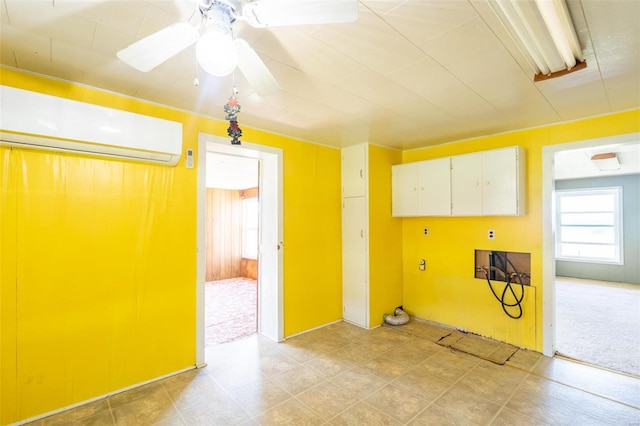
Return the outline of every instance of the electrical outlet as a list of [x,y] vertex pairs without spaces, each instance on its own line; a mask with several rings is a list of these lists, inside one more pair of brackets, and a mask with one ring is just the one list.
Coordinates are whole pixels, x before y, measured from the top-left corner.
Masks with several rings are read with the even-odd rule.
[[429,232],[428,228],[426,226],[425,228],[424,226],[423,231],[424,236],[428,236]]
[[495,230],[491,229],[489,230],[488,231],[488,235],[487,233],[488,239],[492,240],[495,239]]

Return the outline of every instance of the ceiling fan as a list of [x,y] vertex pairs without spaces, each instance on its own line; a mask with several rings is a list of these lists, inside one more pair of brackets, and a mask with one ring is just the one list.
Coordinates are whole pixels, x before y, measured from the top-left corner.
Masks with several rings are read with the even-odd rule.
[[196,57],[199,65],[208,73],[215,76],[224,76],[230,74],[237,66],[259,95],[264,96],[281,88],[262,60],[246,41],[233,38],[232,25],[237,20],[245,21],[252,26],[260,28],[278,26],[351,22],[358,18],[358,0],[199,0],[198,7],[201,18],[197,26],[186,22],[174,24],[144,38],[117,52],[117,58],[140,71],[148,72],[190,46],[196,43]]

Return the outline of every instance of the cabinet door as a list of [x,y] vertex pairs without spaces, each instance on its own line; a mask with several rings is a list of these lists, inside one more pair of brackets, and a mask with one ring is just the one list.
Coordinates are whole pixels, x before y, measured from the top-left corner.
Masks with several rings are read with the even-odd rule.
[[342,179],[343,197],[366,196],[366,176],[367,170],[366,166],[367,160],[367,144],[362,144],[342,149]]
[[353,197],[343,199],[342,231],[343,255],[343,316],[345,320],[363,327],[368,327],[368,239],[366,223],[366,197]]
[[417,178],[417,168],[416,163],[409,163],[407,164],[392,165],[392,216],[398,217],[405,216],[418,216]]
[[450,157],[433,159],[417,163],[417,170],[418,182],[417,186],[418,204],[418,211],[420,216],[451,216],[451,182]]
[[459,155],[451,157],[451,185],[452,215],[456,216],[483,215],[482,202],[482,188],[481,184],[482,176],[482,153],[474,153],[472,154]]
[[517,150],[516,146],[511,148],[500,149],[482,152],[482,161],[483,215],[514,215],[518,214],[518,173]]

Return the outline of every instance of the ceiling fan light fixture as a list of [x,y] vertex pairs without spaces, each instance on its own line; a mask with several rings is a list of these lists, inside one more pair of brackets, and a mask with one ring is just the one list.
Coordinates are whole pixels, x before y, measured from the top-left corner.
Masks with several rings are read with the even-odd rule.
[[237,55],[235,45],[230,34],[225,34],[216,30],[210,30],[201,37],[196,46],[196,55],[198,63],[207,73],[218,77],[222,77],[231,74],[237,65]]

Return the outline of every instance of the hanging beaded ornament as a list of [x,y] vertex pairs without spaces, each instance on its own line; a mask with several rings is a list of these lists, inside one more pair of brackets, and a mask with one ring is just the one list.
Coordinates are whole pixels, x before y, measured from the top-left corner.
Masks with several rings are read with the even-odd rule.
[[224,105],[224,112],[228,115],[224,118],[229,121],[229,126],[227,130],[228,134],[231,138],[231,145],[239,145],[242,143],[239,139],[242,135],[242,131],[239,126],[237,120],[237,115],[241,108],[236,96],[238,90],[234,87],[232,96],[228,98],[228,102]]

